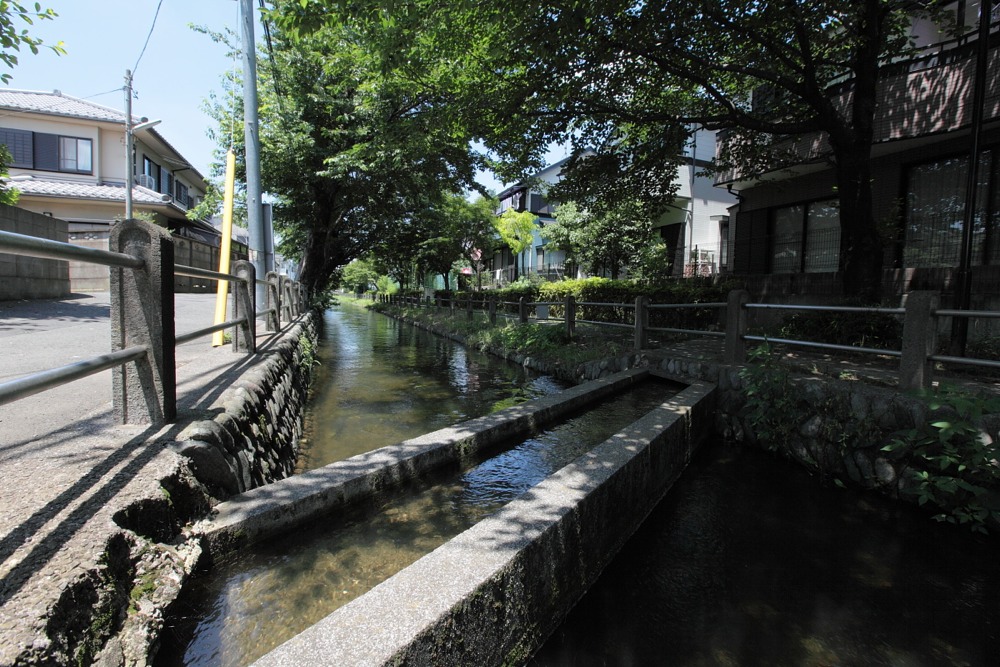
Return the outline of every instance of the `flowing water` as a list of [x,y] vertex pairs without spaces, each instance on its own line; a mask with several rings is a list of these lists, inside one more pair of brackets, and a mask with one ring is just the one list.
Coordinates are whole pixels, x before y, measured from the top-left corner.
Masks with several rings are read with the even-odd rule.
[[663,402],[679,388],[675,385],[651,380],[621,396],[604,401],[591,410],[544,431],[465,471],[442,471],[387,498],[379,498],[348,513],[254,546],[238,557],[216,565],[212,573],[190,586],[181,602],[188,623],[175,616],[173,632],[178,633],[179,644],[167,647],[158,660],[159,665],[244,665],[257,658],[444,543]]
[[532,661],[531,667],[629,665],[779,665],[910,666],[1000,664],[1000,540],[972,536],[967,529],[932,522],[917,508],[858,491],[823,487],[801,468],[758,451],[707,444],[678,482]]
[[482,354],[427,332],[363,309],[349,306],[326,311],[319,355],[322,361],[315,382],[317,388],[306,415],[299,470],[307,470],[391,444],[562,389],[569,385],[489,355]]

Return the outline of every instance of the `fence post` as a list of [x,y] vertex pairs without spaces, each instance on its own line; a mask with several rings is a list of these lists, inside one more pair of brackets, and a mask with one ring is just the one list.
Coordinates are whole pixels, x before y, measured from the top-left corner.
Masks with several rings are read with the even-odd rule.
[[935,353],[937,345],[937,325],[934,313],[939,308],[940,296],[938,291],[913,291],[906,298],[902,337],[902,352],[900,360],[899,385],[901,390],[916,390],[930,388],[933,377],[933,363],[929,358]]
[[749,293],[745,290],[734,290],[729,292],[727,299],[727,304],[725,328],[724,362],[728,364],[741,364],[746,362],[746,342],[743,337],[746,333],[747,323],[747,310],[745,306],[749,300]]
[[574,295],[567,295],[564,308],[565,312],[566,332],[569,339],[573,340],[575,333],[576,309],[576,301]]
[[522,296],[519,300],[519,320],[521,324],[526,324],[528,321],[528,302],[526,297]]
[[270,332],[278,331],[280,328],[280,300],[279,281],[278,274],[274,271],[266,272],[266,308],[268,311],[266,318],[266,330]]
[[635,320],[634,347],[636,351],[644,349],[648,346],[649,305],[649,297],[641,296],[636,298],[635,305]]
[[491,325],[495,325],[497,317],[497,301],[495,296],[491,295],[489,298],[489,302],[488,306],[489,312],[489,321]]
[[286,275],[281,275],[279,281],[279,288],[280,296],[279,300],[280,312],[279,316],[281,321],[289,322],[294,318],[292,314],[292,295],[290,285],[290,278]]
[[110,268],[111,324],[111,347],[113,351],[141,345],[147,346],[146,358],[112,369],[113,410],[116,421],[125,424],[161,424],[173,421],[176,415],[176,383],[174,305],[174,247],[169,232],[163,228],[146,222],[132,219],[113,224],[108,247],[112,250],[142,258],[146,264],[144,269]]
[[238,319],[245,316],[245,322],[235,327],[233,338],[233,351],[251,354],[256,351],[256,317],[254,300],[255,296],[255,268],[251,262],[244,260],[237,260],[233,266],[233,272],[239,279],[233,282],[233,320]]
[[466,305],[467,317],[468,321],[472,322],[474,318],[473,305],[473,300],[471,294],[469,294]]

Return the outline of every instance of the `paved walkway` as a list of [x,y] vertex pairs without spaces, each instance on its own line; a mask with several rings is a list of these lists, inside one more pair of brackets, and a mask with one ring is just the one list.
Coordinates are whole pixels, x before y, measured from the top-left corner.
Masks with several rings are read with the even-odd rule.
[[[34,642],[41,655],[48,643],[44,626],[51,609],[71,617],[77,604],[92,605],[98,582],[92,581],[99,561],[116,548],[128,550],[129,545],[113,545],[115,513],[133,501],[159,492],[160,481],[175,473],[177,458],[166,453],[159,441],[172,438],[181,428],[176,424],[158,429],[114,424],[111,403],[111,370],[0,407],[0,665],[10,664],[24,648]],[[42,301],[0,302],[0,382],[110,351],[109,294],[105,293]],[[229,345],[213,349],[208,337],[177,346],[178,422],[211,411],[223,393],[257,359],[233,353]],[[178,334],[211,325],[216,295],[185,295],[176,295],[175,328]],[[258,347],[266,348],[271,336],[258,321]]]

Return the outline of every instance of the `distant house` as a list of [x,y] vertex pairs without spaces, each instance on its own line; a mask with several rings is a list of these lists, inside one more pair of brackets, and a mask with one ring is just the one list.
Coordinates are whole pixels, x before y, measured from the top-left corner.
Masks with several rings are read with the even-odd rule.
[[[703,174],[715,154],[715,133],[702,129],[693,133],[685,152],[685,164],[678,168],[675,180],[677,191],[673,203],[655,224],[656,233],[666,246],[668,257],[672,258],[672,271],[674,276],[712,275],[720,272],[727,264],[729,209],[737,199],[725,190],[714,187],[712,178]],[[545,227],[555,221],[556,202],[549,201],[544,193],[548,186],[558,183],[567,159],[546,167],[526,180],[507,188],[498,195],[500,213],[510,208],[533,213],[538,219],[532,246],[516,259],[507,248],[496,256],[493,267],[493,277],[503,283],[512,279],[515,261],[527,267],[527,271],[553,280],[565,276],[565,252],[549,249],[545,237]]]
[[[921,50],[917,57],[885,66],[881,74],[875,141],[872,153],[874,216],[885,240],[883,294],[901,294],[917,289],[950,290],[959,261],[969,159],[975,55],[980,45],[976,33],[978,1],[942,3],[942,8],[951,11],[962,36],[944,37],[936,25],[923,21],[912,24],[912,37]],[[825,135],[788,138],[784,144],[801,158],[797,163],[782,165],[769,173],[727,173],[717,183],[739,193],[740,203],[734,216],[730,270],[746,279],[751,290],[763,294],[838,294],[840,285],[838,270],[842,251],[835,176]],[[971,262],[975,289],[985,298],[1000,284],[1000,28],[997,7],[987,45],[986,90],[980,158],[980,173]],[[850,95],[850,80],[840,84],[845,97]]]
[[[67,221],[70,243],[107,249],[110,225],[125,216],[127,169],[132,169],[135,177],[132,195],[134,213],[142,213],[174,233],[177,262],[209,268],[217,265],[220,232],[206,220],[189,220],[185,214],[203,198],[207,187],[203,176],[155,129],[148,126],[135,132],[134,153],[128,161],[125,154],[125,114],[120,111],[61,93],[0,89],[0,143],[6,146],[11,158],[5,186],[20,192],[17,207]],[[71,262],[70,278],[73,291],[99,291],[108,289],[107,269]],[[215,289],[203,281],[178,278],[179,289]]]

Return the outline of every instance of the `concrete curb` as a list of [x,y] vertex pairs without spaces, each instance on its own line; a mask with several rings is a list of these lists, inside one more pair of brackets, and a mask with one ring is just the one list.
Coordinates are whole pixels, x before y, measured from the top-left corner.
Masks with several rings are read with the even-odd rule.
[[447,464],[460,463],[503,442],[516,438],[603,398],[619,392],[645,379],[650,373],[645,369],[635,369],[574,387],[554,395],[537,399],[408,440],[297,475],[246,492],[216,506],[214,517],[193,527],[194,534],[203,536],[208,553],[216,555],[234,550],[370,496],[382,489],[391,488]]
[[697,444],[711,429],[715,398],[715,386],[699,381],[492,515],[254,663],[262,667],[310,664],[367,665],[492,665],[523,664],[557,626],[685,468]]

